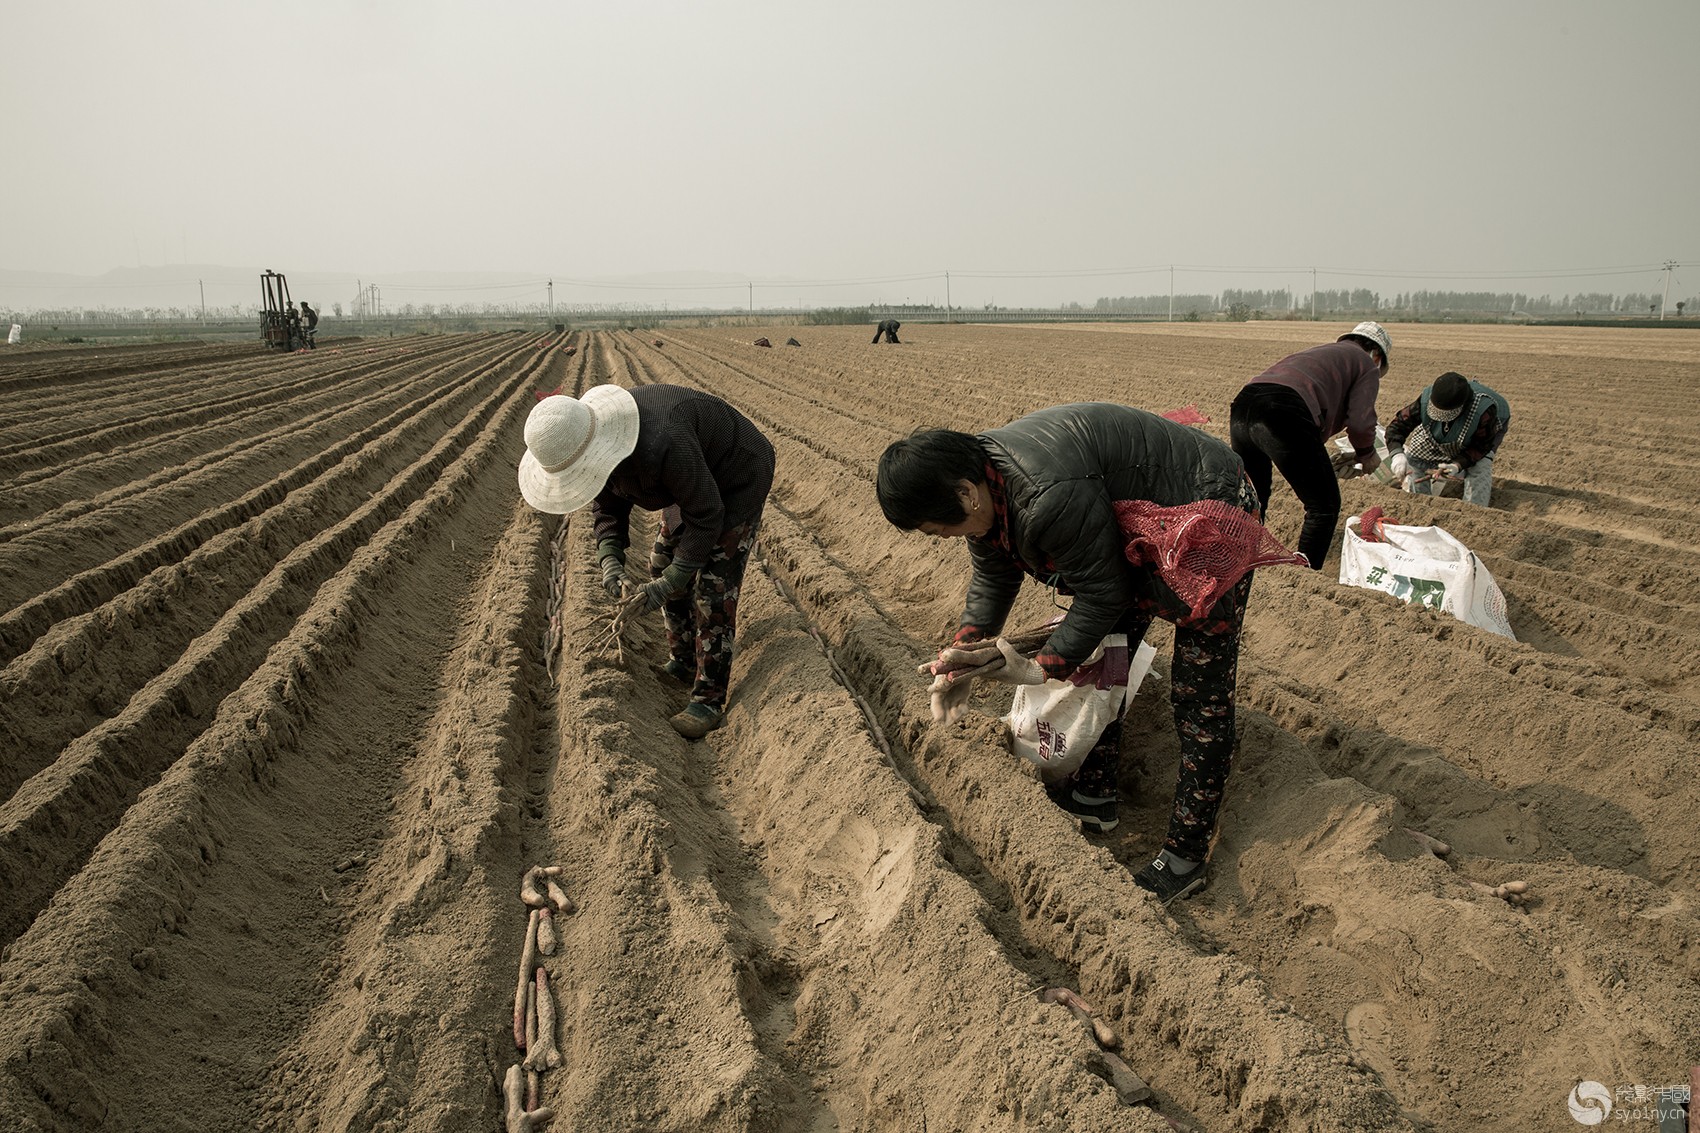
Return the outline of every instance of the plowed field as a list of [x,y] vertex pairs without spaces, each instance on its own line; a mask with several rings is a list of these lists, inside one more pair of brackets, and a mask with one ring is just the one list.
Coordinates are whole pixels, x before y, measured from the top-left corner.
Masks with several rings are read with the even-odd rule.
[[[968,571],[962,543],[895,532],[879,516],[871,474],[884,446],[922,424],[978,431],[1058,401],[1115,400],[1160,411],[1196,404],[1223,438],[1232,394],[1269,362],[1346,328],[1275,323],[1153,327],[904,327],[904,346],[869,346],[867,328],[710,329],[345,341],[287,357],[228,347],[18,351],[0,363],[0,1130],[501,1130],[526,911],[518,887],[529,866],[554,864],[578,911],[555,918],[561,944],[546,957],[563,1060],[538,1087],[558,1130],[1566,1130],[1573,1084],[1682,1083],[1700,1056],[1700,520],[1700,334],[1395,325],[1382,419],[1446,368],[1489,382],[1514,408],[1490,510],[1348,482],[1347,513],[1380,504],[1404,523],[1441,525],[1479,553],[1507,594],[1516,642],[1336,581],[1336,570],[1265,569],[1255,580],[1240,671],[1240,743],[1207,890],[1165,912],[1130,880],[1161,840],[1178,756],[1167,704],[1168,626],[1125,735],[1124,822],[1111,838],[1083,836],[999,744],[1008,690],[985,692],[963,726],[934,726],[916,668],[956,624]],[[607,618],[586,517],[540,516],[519,502],[513,475],[536,390],[678,383],[722,395],[768,432],[779,474],[744,593],[728,726],[693,745],[667,727],[684,694],[658,676],[659,632],[618,664],[600,647]],[[1126,1106],[1093,1031],[1039,992],[1070,987],[1097,1011],[1154,1096]],[[1278,477],[1269,526],[1291,545],[1301,512]],[[1045,617],[1052,598],[1030,584],[1011,625]],[[1474,888],[1517,879],[1531,886],[1522,908]],[[1453,846],[1437,857],[1407,827]]]

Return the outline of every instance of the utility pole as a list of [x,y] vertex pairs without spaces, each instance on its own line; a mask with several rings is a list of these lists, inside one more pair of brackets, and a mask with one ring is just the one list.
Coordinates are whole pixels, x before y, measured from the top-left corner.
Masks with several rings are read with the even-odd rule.
[[753,281],[749,283],[749,309],[751,314],[753,314]]
[[1171,324],[1174,320],[1174,269],[1172,264],[1169,269],[1169,298],[1168,321]]
[[[200,290],[200,318],[204,324],[205,318],[204,280],[197,279]],[[1668,296],[1668,287],[1667,289],[1667,298]]]
[[1665,261],[1664,268],[1666,279],[1663,300],[1660,310],[1659,321],[1664,321],[1666,310],[1669,306],[1669,298],[1672,273],[1677,265],[1675,261]]
[[1312,273],[1311,312],[1311,317],[1312,321],[1316,321],[1316,291],[1317,287],[1316,276],[1316,270],[1313,266]]
[[947,293],[946,309],[947,317],[947,324],[951,322],[951,307],[950,284],[950,274],[948,270],[944,273],[945,277]]
[[549,317],[552,324],[554,316],[553,309],[553,287],[552,278],[548,282],[548,299]]

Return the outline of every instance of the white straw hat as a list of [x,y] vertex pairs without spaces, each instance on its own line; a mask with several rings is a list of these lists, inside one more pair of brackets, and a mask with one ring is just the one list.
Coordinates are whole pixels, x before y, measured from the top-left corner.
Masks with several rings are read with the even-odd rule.
[[522,496],[533,508],[553,515],[577,511],[601,492],[615,466],[635,449],[639,423],[637,403],[628,390],[608,383],[589,390],[579,399],[557,394],[543,399],[530,412],[525,427],[526,453],[518,467],[518,482]]

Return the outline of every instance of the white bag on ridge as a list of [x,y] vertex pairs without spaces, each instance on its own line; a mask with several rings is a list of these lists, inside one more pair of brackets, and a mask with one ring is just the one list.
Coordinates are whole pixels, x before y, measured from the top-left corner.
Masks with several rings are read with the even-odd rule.
[[1346,520],[1342,546],[1340,583],[1386,592],[1405,601],[1446,612],[1470,624],[1515,640],[1507,615],[1505,596],[1485,566],[1464,544],[1439,527],[1380,524],[1385,542],[1366,541],[1360,534],[1361,518],[1353,515]]

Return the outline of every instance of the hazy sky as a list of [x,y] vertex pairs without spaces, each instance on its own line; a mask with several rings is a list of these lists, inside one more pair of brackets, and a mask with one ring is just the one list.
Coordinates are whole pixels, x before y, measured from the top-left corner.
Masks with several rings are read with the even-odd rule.
[[1181,292],[1243,287],[1321,288],[1660,291],[1663,261],[1679,261],[1676,291],[1700,289],[1700,2],[1688,0],[1426,0],[1422,3],[923,0],[860,3],[445,0],[0,0],[0,97],[6,108],[0,268],[92,274],[141,265],[258,265],[375,280],[413,270],[526,273],[555,280],[554,300],[701,301],[705,292],[581,287],[580,281],[701,270],[754,281],[757,301],[778,293],[812,302],[945,301],[945,271],[955,304],[1058,302],[1168,291],[1170,264]]

